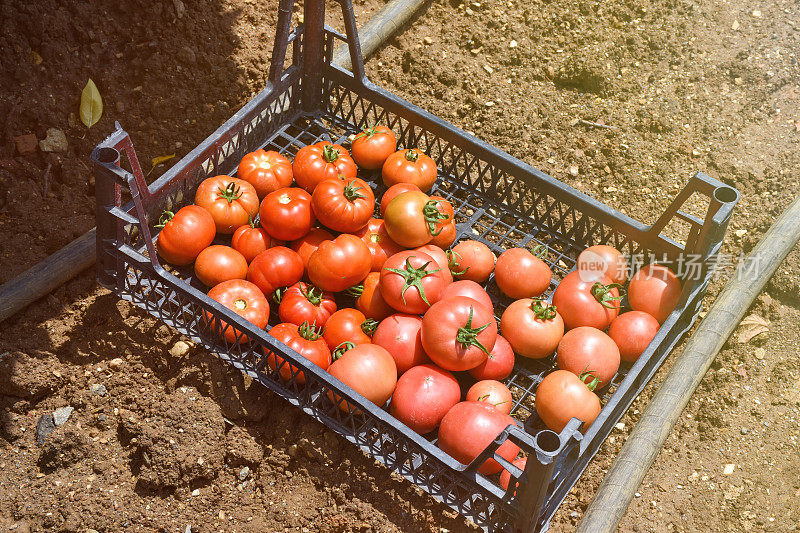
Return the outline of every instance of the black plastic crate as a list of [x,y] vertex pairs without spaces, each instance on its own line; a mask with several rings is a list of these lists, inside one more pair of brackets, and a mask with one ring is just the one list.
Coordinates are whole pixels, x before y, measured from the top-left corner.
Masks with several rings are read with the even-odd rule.
[[[620,417],[696,318],[713,271],[713,264],[739,192],[698,172],[653,225],[644,224],[610,208],[372,84],[365,77],[351,0],[341,0],[347,37],[324,25],[324,0],[305,0],[304,25],[290,33],[291,0],[281,0],[273,62],[267,87],[193,151],[148,187],[128,136],[120,127],[93,151],[97,206],[97,273],[100,283],[205,347],[324,424],[486,530],[534,531],[543,529]],[[440,175],[434,190],[452,202],[457,214],[458,240],[480,239],[498,254],[507,247],[547,244],[554,277],[548,296],[565,274],[574,269],[578,253],[590,244],[609,244],[628,254],[641,256],[645,264],[653,258],[674,266],[689,254],[699,275],[685,281],[681,301],[638,362],[624,367],[602,392],[604,406],[599,417],[583,435],[575,418],[559,435],[543,427],[533,407],[536,386],[554,366],[553,358],[541,361],[519,359],[507,383],[515,398],[512,414],[520,425],[506,430],[469,466],[462,465],[437,448],[435,442],[420,436],[316,366],[206,296],[202,286],[191,280],[190,270],[164,269],[154,250],[159,214],[191,203],[197,185],[208,176],[234,173],[242,156],[258,148],[273,149],[292,157],[300,147],[322,140],[344,144],[366,124],[384,124],[395,130],[400,147],[419,147],[436,161]],[[512,487],[518,482],[515,497],[498,487],[497,478],[477,474],[480,463],[492,456],[512,472]],[[524,474],[493,452],[509,437],[530,457]],[[267,366],[264,350],[279,352],[285,364],[292,363],[291,380],[285,381]],[[354,73],[331,64],[332,52],[339,41],[348,42]],[[219,321],[208,317],[221,318],[251,343],[228,343],[223,337]],[[509,302],[490,279],[486,285],[495,302],[498,316]],[[328,399],[329,390],[346,399],[350,412],[343,412]],[[383,188],[376,173],[362,175],[381,193]],[[682,224],[684,241],[666,234]],[[302,370],[306,385],[298,385],[293,378]],[[291,63],[284,67],[287,48],[292,47]],[[698,215],[686,212],[691,203]]]

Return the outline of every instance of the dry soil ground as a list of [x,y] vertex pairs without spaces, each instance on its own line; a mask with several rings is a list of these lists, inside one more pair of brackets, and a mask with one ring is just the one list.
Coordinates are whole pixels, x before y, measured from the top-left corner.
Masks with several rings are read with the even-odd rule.
[[[368,63],[368,75],[376,82],[562,180],[644,221],[652,222],[692,173],[700,169],[743,191],[723,252],[736,255],[750,250],[775,217],[800,191],[800,16],[796,2],[690,1],[481,0],[469,3],[439,0]],[[89,271],[3,324],[0,339],[0,527],[28,530],[99,531],[208,531],[323,530],[430,531],[470,529],[467,523],[359,454],[353,447],[197,349],[181,345],[173,332],[96,287]],[[0,2],[0,282],[6,281],[93,226],[93,182],[87,167],[89,150],[119,121],[130,131],[143,162],[164,154],[184,155],[264,85],[276,13],[274,0],[67,2]],[[621,526],[623,531],[788,531],[800,527],[799,408],[800,253],[796,250],[751,311],[770,320],[770,332],[746,344],[731,343],[721,353],[651,471]],[[555,516],[553,530],[569,530],[577,522],[654,386],[648,387]],[[80,90],[91,76],[106,101],[103,119],[89,131],[76,120]],[[14,139],[29,133],[44,140],[50,127],[66,133],[66,151],[22,154]],[[67,405],[75,411],[40,447],[34,426],[41,415]],[[355,5],[361,23],[380,6],[380,0],[366,0]],[[705,302],[711,302],[725,282],[724,274],[715,281]],[[577,119],[606,123],[616,129],[585,127]]]

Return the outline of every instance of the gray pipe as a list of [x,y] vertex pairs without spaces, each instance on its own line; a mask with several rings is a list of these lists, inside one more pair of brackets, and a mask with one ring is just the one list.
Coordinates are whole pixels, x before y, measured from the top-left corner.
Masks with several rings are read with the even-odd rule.
[[718,297],[649,403],[621,450],[598,490],[577,529],[579,533],[609,533],[615,530],[649,469],[715,357],[780,264],[800,239],[800,196],[779,217],[744,261],[739,265],[733,278]]

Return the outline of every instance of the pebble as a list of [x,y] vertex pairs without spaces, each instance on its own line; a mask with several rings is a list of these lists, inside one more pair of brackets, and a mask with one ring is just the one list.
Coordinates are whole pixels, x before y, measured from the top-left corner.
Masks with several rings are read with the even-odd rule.
[[739,29],[740,25],[738,21],[739,20],[734,20],[733,24],[732,24],[731,28],[733,31],[737,31]]
[[191,349],[191,345],[185,341],[179,340],[171,347],[169,351],[172,356],[177,357],[182,357],[188,354]]
[[482,67],[488,74],[492,74],[494,71],[494,69],[488,65],[483,65],[483,67]]
[[244,466],[239,472],[238,474],[238,478],[241,482],[242,481],[246,480],[250,474],[250,470],[248,466]]
[[121,369],[123,364],[123,360],[120,358],[114,358],[108,362],[109,369],[114,370],[119,370]]
[[426,37],[423,39],[423,43],[429,45],[433,43],[433,42],[432,38],[428,37]]
[[48,414],[43,414],[38,420],[36,426],[36,432],[37,444],[41,446],[45,441],[48,436],[55,428],[52,415]]
[[180,19],[184,16],[186,9],[185,5],[182,0],[173,0],[173,2],[176,13],[177,18]]
[[[191,492],[191,496],[199,496],[200,492],[200,490],[199,489],[195,489]],[[187,527],[189,527],[188,525]]]
[[192,533],[192,530],[191,525],[187,524],[186,529],[185,527],[184,533]]
[[579,167],[576,165],[572,165],[568,167],[568,172],[571,176],[576,177],[579,175]]
[[726,464],[723,471],[723,475],[730,475],[734,472],[735,468],[735,464]]
[[90,390],[92,394],[96,395],[101,397],[106,395],[107,391],[106,387],[102,384],[91,384],[90,386]]
[[511,40],[509,43],[509,48],[516,48],[518,45],[517,41],[515,40]]
[[762,360],[765,358],[766,350],[763,348],[759,347],[754,350],[754,357],[758,360]]
[[763,13],[759,10],[753,10],[751,14],[754,18],[761,18],[762,14]]
[[298,447],[296,444],[292,444],[287,450],[287,454],[291,457],[296,457],[298,452]]
[[741,432],[742,435],[744,435],[748,434],[749,430],[746,428],[741,428],[740,432]]
[[52,414],[52,418],[55,426],[60,426],[66,423],[74,410],[74,408],[70,406],[67,406],[56,409]]
[[68,147],[67,137],[62,130],[55,128],[48,128],[46,138],[40,141],[39,144],[40,149],[45,152],[66,152]]

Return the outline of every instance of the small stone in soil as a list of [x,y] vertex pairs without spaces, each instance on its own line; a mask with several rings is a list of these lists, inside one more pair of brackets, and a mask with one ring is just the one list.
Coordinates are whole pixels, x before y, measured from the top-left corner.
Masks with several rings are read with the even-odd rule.
[[37,444],[41,446],[45,441],[48,436],[55,428],[52,415],[48,414],[44,414],[38,419],[36,427]]
[[39,144],[40,149],[45,152],[66,152],[68,147],[67,137],[62,130],[55,128],[48,128],[46,138],[40,141]]
[[52,414],[52,418],[55,426],[60,426],[66,423],[69,418],[74,410],[74,408],[70,406],[67,406],[56,409]]
[[734,464],[726,464],[723,471],[723,475],[730,475],[734,472],[735,466]]
[[123,364],[123,360],[120,358],[114,358],[108,362],[109,369],[114,370],[120,370]]
[[94,384],[90,385],[90,390],[92,394],[99,396],[105,396],[107,392],[107,390],[105,386],[101,384]]
[[245,466],[239,471],[238,476],[239,480],[242,481],[246,480],[249,475],[250,475],[250,470],[248,466]]
[[191,349],[191,345],[185,341],[179,340],[170,348],[170,354],[174,357],[182,357],[189,353],[190,349]]

